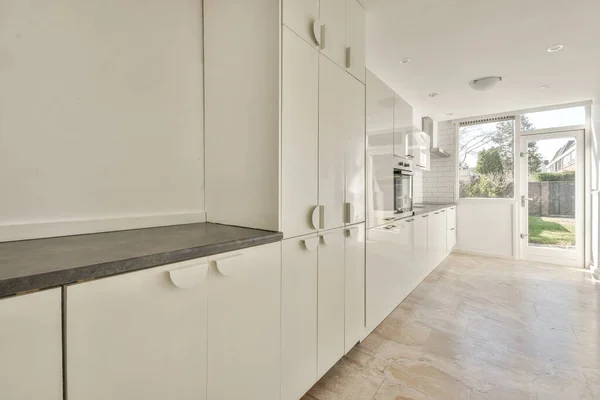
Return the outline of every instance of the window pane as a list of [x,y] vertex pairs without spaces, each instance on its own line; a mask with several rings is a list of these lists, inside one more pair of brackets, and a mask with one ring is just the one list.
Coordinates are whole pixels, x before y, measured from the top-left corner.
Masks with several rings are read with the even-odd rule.
[[585,124],[585,107],[581,106],[582,107],[576,107],[552,110],[532,113],[522,115],[522,130],[546,129],[549,128],[571,126]]
[[459,131],[459,181],[461,198],[512,198],[514,194],[514,121],[502,121],[502,122],[461,127]]

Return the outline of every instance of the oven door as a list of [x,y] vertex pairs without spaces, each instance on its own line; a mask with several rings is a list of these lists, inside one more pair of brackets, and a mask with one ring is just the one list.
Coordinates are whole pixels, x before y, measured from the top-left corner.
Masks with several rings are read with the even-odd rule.
[[410,172],[399,170],[394,170],[394,206],[396,213],[402,214],[407,213],[412,213],[413,209],[413,174]]

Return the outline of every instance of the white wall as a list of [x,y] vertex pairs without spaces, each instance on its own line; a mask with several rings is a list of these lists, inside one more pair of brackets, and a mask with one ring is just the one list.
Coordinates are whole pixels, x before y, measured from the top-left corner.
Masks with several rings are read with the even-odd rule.
[[203,154],[202,29],[202,0],[112,0],[98,1],[76,0],[3,0],[0,4],[0,185],[0,241],[35,236],[48,236],[195,221],[204,219]]
[[455,133],[455,126],[448,121],[438,123],[438,146],[450,153],[452,157],[444,158],[431,158],[431,166],[430,171],[425,171],[423,177],[423,195],[425,203],[438,204],[446,204],[455,202],[455,186],[456,174],[455,157],[457,139]]

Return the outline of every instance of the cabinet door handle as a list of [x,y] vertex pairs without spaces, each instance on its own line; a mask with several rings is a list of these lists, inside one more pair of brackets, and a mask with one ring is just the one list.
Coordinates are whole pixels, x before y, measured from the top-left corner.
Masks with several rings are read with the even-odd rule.
[[318,247],[319,241],[319,237],[313,237],[315,238],[305,239],[303,241],[304,245],[308,251],[313,251]]
[[322,38],[322,30],[323,32],[322,26],[319,20],[314,20],[313,23],[313,35],[315,42],[318,46],[321,46]]
[[452,231],[453,231],[456,229],[454,228],[449,229]]
[[352,218],[354,210],[353,205],[352,203],[348,202],[346,202],[345,205],[345,223],[349,224],[352,223]]
[[346,68],[352,68],[352,48],[350,47],[346,47]]
[[312,224],[315,230],[320,228],[320,217],[321,213],[320,212],[320,207],[322,207],[318,205],[316,206],[315,206],[312,212],[311,219]]
[[324,24],[320,26],[320,48],[321,50],[325,50],[326,44],[326,28]]
[[233,260],[243,256],[244,255],[241,253],[231,255],[212,261],[214,261],[217,269],[222,275],[227,276],[231,275],[235,272],[235,268],[234,263],[230,262]]
[[353,227],[349,228],[346,228],[346,230],[348,234],[348,236],[352,238],[356,238],[358,236],[359,228],[360,227]]
[[168,272],[171,281],[177,288],[186,289],[193,288],[203,280],[206,279],[206,275],[208,268],[208,261],[204,261],[193,265],[173,269]]
[[427,218],[428,216],[428,214],[424,215],[422,215],[422,218]]
[[323,244],[327,245],[330,244],[332,239],[331,239],[336,232],[330,232],[322,234],[321,233],[320,237],[323,242]]

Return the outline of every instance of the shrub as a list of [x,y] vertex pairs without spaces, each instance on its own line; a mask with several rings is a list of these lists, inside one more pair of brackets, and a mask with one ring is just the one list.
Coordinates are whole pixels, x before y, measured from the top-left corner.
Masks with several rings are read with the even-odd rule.
[[575,181],[575,171],[564,171],[556,173],[552,172],[540,173],[536,174],[536,179],[538,182],[549,181]]

